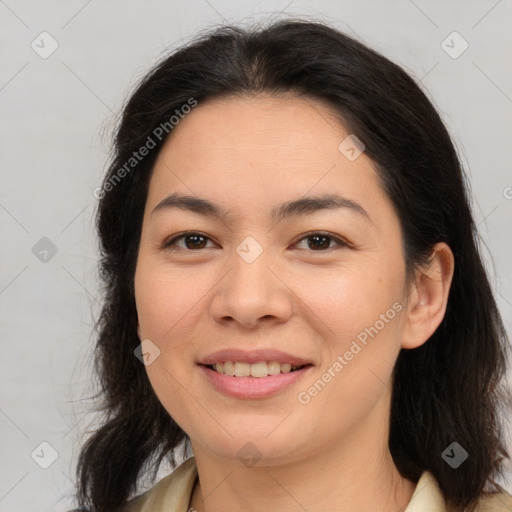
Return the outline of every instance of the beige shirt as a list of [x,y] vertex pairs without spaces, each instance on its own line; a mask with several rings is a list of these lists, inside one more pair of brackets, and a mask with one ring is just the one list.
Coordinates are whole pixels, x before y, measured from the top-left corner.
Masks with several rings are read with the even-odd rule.
[[[198,475],[195,458],[191,457],[180,465],[175,471],[163,478],[153,487],[143,494],[132,500],[123,508],[123,512],[189,512],[190,501]],[[420,477],[410,502],[403,512],[461,512],[448,506],[436,480],[430,472],[426,471]],[[512,512],[512,496],[504,492],[494,494],[483,495],[475,512]]]

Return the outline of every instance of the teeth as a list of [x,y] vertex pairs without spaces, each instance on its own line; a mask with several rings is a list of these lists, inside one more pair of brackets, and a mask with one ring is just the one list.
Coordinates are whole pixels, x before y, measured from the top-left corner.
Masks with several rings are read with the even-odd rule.
[[271,361],[267,362],[263,361],[251,364],[242,362],[237,362],[227,361],[223,363],[217,363],[212,367],[219,373],[236,377],[246,377],[250,376],[259,378],[268,376],[269,375],[277,375],[281,373],[287,373],[300,367],[301,366],[293,366],[289,363],[280,363],[277,361]]
[[281,371],[281,366],[279,362],[274,361],[267,363],[267,365],[268,375],[276,375],[280,373]]
[[[249,365],[247,364],[246,366],[250,367],[250,375],[254,377],[265,377],[268,375],[267,364],[266,362],[260,362],[253,364]],[[240,364],[241,363],[236,363],[236,365]]]
[[234,371],[235,377],[246,377],[250,375],[251,375],[251,365],[244,363],[235,362],[234,365]]
[[223,371],[223,373],[230,376],[234,376],[234,367],[233,363],[228,361],[229,362],[225,362],[224,365],[223,370],[221,368],[221,372]]

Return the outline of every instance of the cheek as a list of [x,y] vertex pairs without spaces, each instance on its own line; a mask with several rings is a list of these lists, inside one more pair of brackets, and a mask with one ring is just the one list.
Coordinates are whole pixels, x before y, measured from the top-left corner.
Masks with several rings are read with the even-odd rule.
[[320,375],[326,373],[325,378],[329,383],[319,394],[316,405],[346,415],[348,410],[367,410],[382,393],[389,379],[400,348],[401,312],[405,309],[401,303],[401,278],[398,266],[394,270],[383,260],[381,264],[365,265],[349,269],[335,269],[329,279],[314,279],[314,275],[304,283],[296,288],[297,294],[305,304],[304,312],[310,311],[310,321],[315,323],[315,329],[322,333],[322,357]]
[[167,266],[152,264],[141,255],[135,275],[135,294],[141,340],[150,339],[158,348],[160,352],[151,364],[146,366],[146,371],[153,390],[161,403],[181,428],[187,431],[200,411],[191,406],[190,395],[185,391],[189,386],[191,358],[183,356],[187,349],[187,336],[197,321],[197,310],[194,306],[201,304],[200,299],[206,292],[205,285],[200,286],[199,279],[190,271],[185,272],[174,269],[172,276]]
[[[326,274],[325,270],[310,271],[307,280],[295,278],[294,292],[305,306],[304,312],[310,311],[318,324],[323,324],[322,333],[331,344],[340,345],[335,348],[342,348],[367,327],[373,325],[380,319],[380,315],[386,313],[400,297],[400,276],[391,269],[390,265],[373,263],[371,264],[362,264],[348,268],[339,267]],[[394,316],[395,311],[391,311],[390,315]]]
[[135,279],[135,293],[138,318],[140,326],[141,336],[152,339],[160,343],[165,342],[174,330],[180,330],[194,319],[194,307],[200,304],[200,300],[205,294],[208,287],[189,271],[183,272],[174,270],[172,273],[164,266],[146,265],[142,260],[137,268]]
[[[395,308],[394,293],[383,282],[377,287],[375,281],[362,274],[341,277],[320,288],[309,289],[310,307],[322,321],[317,321],[317,330],[322,329],[322,351],[321,365],[317,372],[300,387],[296,399],[299,403],[298,409],[304,419],[301,429],[306,433],[309,429],[314,435],[336,443],[341,432],[359,432],[371,414],[378,415],[386,410],[393,367],[400,348],[399,340],[400,326],[400,304]],[[314,418],[323,418],[320,426]],[[387,323],[379,318],[382,313]]]

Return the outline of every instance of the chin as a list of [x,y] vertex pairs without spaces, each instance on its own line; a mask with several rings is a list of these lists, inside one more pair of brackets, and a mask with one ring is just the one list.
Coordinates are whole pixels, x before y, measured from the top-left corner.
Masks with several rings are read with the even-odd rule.
[[231,459],[239,462],[247,467],[277,466],[298,461],[307,457],[305,447],[306,443],[310,452],[311,447],[307,440],[303,438],[304,432],[292,432],[284,430],[280,433],[272,432],[278,422],[271,427],[265,426],[264,431],[261,435],[253,430],[239,431],[232,438],[228,435],[216,437],[203,437],[197,444],[192,440],[193,450],[199,444],[201,454],[209,452],[222,459]]

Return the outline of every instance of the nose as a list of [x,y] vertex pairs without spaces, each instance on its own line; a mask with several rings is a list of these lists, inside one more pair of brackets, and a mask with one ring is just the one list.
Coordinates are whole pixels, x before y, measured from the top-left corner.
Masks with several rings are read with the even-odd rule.
[[292,293],[287,285],[281,277],[274,259],[267,256],[264,251],[255,261],[249,262],[244,260],[235,250],[229,262],[230,269],[218,285],[210,305],[210,315],[214,321],[224,324],[237,324],[247,329],[253,329],[259,325],[285,322],[292,316],[293,308]]

